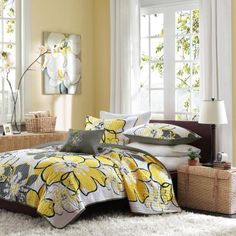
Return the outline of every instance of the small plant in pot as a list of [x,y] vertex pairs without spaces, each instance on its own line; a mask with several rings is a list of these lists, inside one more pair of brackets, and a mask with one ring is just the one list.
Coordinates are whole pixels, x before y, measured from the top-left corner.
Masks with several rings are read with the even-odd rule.
[[188,149],[189,152],[188,153],[189,161],[188,159],[188,164],[191,166],[195,166],[199,165],[199,160],[201,157],[198,152],[194,151],[190,148],[191,149]]

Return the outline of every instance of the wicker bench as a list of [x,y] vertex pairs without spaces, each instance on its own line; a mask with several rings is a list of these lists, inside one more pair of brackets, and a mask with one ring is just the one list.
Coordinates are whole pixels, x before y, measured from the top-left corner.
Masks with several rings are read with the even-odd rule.
[[181,207],[200,210],[225,214],[236,214],[236,169],[226,170],[220,170],[207,167],[197,166],[192,166],[182,165],[177,168],[178,174],[178,202]]
[[0,136],[0,152],[23,149],[30,148],[36,145],[43,144],[48,142],[59,141],[65,140],[67,136],[67,132],[61,131],[63,132],[45,133],[32,133],[22,132],[21,134],[9,136]]

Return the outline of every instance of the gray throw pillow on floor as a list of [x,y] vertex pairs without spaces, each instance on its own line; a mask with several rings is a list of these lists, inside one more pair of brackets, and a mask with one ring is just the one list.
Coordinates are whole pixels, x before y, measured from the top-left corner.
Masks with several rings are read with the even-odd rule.
[[98,147],[101,139],[104,133],[104,130],[94,130],[90,131],[80,130],[76,131],[70,130],[67,139],[65,143],[62,147],[60,151],[63,152],[83,153],[95,155],[98,151]]

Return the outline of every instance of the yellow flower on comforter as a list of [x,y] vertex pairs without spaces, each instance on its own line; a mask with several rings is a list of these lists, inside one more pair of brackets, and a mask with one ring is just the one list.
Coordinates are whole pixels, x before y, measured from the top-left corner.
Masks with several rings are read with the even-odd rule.
[[119,169],[124,181],[124,183],[129,200],[130,201],[134,202],[139,201],[143,203],[147,197],[149,192],[147,187],[144,183],[150,181],[150,175],[149,171],[146,170],[138,167],[138,166],[134,159],[128,155],[121,155],[117,152],[113,152],[110,154],[112,159],[117,166],[119,166]]
[[80,156],[68,156],[57,156],[44,159],[37,164],[34,171],[38,174],[41,174],[43,180],[49,185],[60,182],[69,189],[75,192],[79,190],[83,192],[86,195],[91,192],[96,191],[97,187],[97,183],[101,185],[101,186],[105,186],[105,182],[106,178],[105,174],[98,169],[100,165],[99,161],[95,159],[86,159]]

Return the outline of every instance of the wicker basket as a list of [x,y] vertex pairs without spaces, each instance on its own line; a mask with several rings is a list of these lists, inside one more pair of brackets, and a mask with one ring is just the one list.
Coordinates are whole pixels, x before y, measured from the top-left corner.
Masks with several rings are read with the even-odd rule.
[[36,133],[48,133],[55,132],[56,118],[57,117],[43,117],[39,118],[35,118],[27,119],[25,120],[26,124],[26,128],[27,132]]
[[198,166],[180,166],[177,168],[178,174],[178,200],[179,204],[183,207],[201,210],[214,212],[226,214],[236,214],[236,169],[226,170],[219,170],[211,168]]

